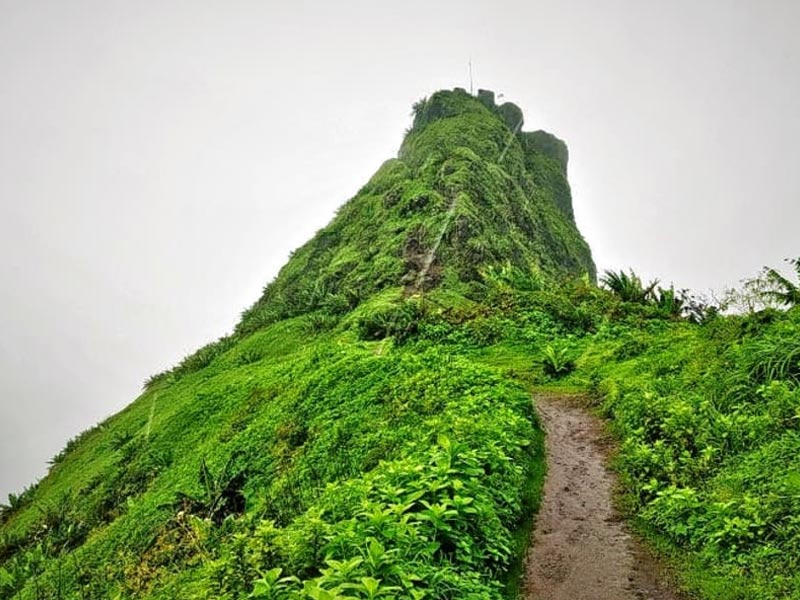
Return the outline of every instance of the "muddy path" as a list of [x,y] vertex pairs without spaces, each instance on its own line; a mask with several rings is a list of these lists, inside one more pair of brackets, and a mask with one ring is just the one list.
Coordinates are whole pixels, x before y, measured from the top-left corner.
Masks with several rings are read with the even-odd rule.
[[601,422],[583,407],[579,398],[536,395],[536,405],[547,434],[547,455],[548,469],[540,511],[537,518],[531,550],[526,560],[525,587],[525,600],[678,600],[683,597],[671,591],[665,580],[665,573],[630,534],[613,505],[614,476],[606,467],[609,446]]

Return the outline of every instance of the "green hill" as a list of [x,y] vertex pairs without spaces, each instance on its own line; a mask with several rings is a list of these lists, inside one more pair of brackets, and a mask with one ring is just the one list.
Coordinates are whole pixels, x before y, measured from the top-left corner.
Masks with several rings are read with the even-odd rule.
[[599,288],[589,249],[575,226],[567,173],[567,145],[546,132],[523,132],[521,109],[482,91],[476,98],[460,90],[438,92],[414,105],[414,121],[396,158],[388,161],[330,223],[295,253],[230,335],[195,352],[172,369],[148,379],[144,393],[124,410],[69,442],[44,479],[11,499],[0,515],[0,598],[513,598],[544,472],[543,437],[530,399],[532,390],[552,387],[590,392],[620,437],[619,467],[632,520],[668,555],[679,557],[684,584],[707,598],[781,598],[799,594],[800,414],[800,314],[797,307],[726,318],[667,289],[647,293],[635,278],[613,291]]
[[481,101],[460,90],[438,92],[414,105],[414,122],[401,147],[398,158],[388,160],[352,200],[343,205],[334,220],[297,251],[253,307],[244,314],[236,332],[249,333],[278,320],[320,309],[329,312],[346,312],[381,290],[402,284],[409,291],[423,291],[442,284],[453,289],[479,280],[482,268],[506,263],[527,272],[586,274],[595,279],[595,269],[589,249],[575,226],[569,185],[566,178],[566,144],[544,132],[521,132],[522,112],[510,102],[496,107],[492,93],[484,93]]

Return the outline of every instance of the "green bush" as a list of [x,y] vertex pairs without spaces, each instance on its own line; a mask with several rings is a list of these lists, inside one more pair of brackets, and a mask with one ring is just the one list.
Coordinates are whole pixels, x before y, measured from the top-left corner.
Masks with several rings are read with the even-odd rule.
[[607,270],[599,281],[606,287],[617,295],[622,301],[634,303],[645,304],[649,302],[653,297],[658,281],[653,281],[645,287],[640,278],[632,270],[628,273],[622,271],[616,272]]
[[416,333],[420,314],[420,310],[417,302],[413,300],[408,300],[398,304],[381,305],[371,309],[360,317],[357,324],[360,338],[366,340],[379,340],[389,337],[393,337],[398,341],[403,341]]
[[566,347],[553,348],[550,344],[542,349],[541,362],[544,371],[548,376],[558,378],[566,375],[573,371],[575,367],[575,363],[570,354],[570,350]]
[[[774,598],[792,597],[800,587],[800,580],[793,576],[799,563],[795,545],[800,538],[800,520],[794,518],[800,508],[800,481],[797,477],[800,448],[800,389],[798,383],[800,324],[794,312],[770,311],[743,316],[719,316],[704,326],[674,323],[657,333],[635,333],[643,345],[634,352],[627,350],[627,342],[613,350],[616,361],[607,361],[604,354],[594,351],[583,359],[596,388],[604,394],[603,406],[622,441],[618,462],[631,508],[650,532],[671,543],[675,553],[691,557],[692,570],[687,582],[704,597],[719,598],[715,580],[739,587],[743,597]],[[622,337],[617,333],[601,344],[613,347]]]

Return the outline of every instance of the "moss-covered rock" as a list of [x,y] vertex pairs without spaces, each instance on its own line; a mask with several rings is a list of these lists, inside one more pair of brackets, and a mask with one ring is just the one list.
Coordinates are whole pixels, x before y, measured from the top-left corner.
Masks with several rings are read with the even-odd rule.
[[522,110],[515,104],[507,101],[496,109],[503,119],[507,127],[513,131],[516,132],[520,131],[524,123],[524,118]]
[[542,130],[522,134],[527,138],[530,148],[556,161],[561,168],[562,172],[566,175],[569,155],[566,143],[552,134]]

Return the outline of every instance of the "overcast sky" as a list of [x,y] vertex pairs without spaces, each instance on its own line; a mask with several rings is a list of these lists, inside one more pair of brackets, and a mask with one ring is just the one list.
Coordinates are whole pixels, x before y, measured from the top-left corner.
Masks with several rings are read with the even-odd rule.
[[468,60],[473,59],[475,85],[502,93],[525,110],[527,129],[545,128],[568,141],[576,217],[600,268],[633,267],[643,275],[701,290],[719,288],[800,253],[800,34],[800,2],[788,0],[517,2],[323,2],[215,1],[157,2],[0,0],[0,500],[45,473],[45,463],[71,437],[134,400],[146,376],[169,367],[195,348],[230,331],[242,310],[254,301],[294,248],[306,241],[398,149],[414,101],[440,88],[469,87]]

